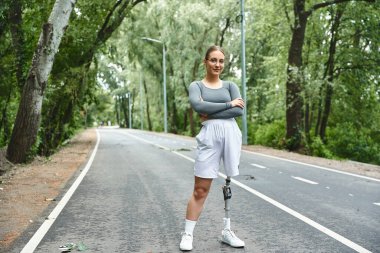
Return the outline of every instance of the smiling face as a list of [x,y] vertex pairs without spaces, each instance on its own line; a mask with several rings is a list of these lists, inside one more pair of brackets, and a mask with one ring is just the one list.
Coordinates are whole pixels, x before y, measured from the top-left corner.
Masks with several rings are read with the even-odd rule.
[[216,75],[219,76],[222,72],[224,68],[224,59],[225,57],[223,52],[219,50],[215,50],[210,52],[209,52],[205,59],[204,58],[204,63],[206,67],[206,69],[207,75],[216,76]]

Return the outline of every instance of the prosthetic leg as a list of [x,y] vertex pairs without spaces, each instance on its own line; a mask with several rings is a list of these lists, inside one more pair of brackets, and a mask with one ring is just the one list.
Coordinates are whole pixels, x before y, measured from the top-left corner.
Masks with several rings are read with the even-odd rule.
[[225,185],[223,187],[223,192],[225,204],[225,213],[224,224],[224,228],[222,232],[222,242],[223,242],[233,247],[244,247],[245,243],[237,237],[231,229],[230,224],[230,213],[229,215],[230,207],[230,200],[232,196],[232,194],[230,186],[231,178],[227,176]]
[[230,218],[229,214],[230,208],[230,200],[232,196],[231,188],[230,187],[230,183],[231,181],[230,177],[227,177],[226,179],[226,183],[223,187],[223,192],[225,204],[225,218],[228,219]]

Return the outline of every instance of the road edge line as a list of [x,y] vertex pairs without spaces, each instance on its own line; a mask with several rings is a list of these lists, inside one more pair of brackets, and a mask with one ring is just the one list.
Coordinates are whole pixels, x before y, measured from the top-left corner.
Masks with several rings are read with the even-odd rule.
[[[267,196],[253,189],[238,181],[234,179],[231,179],[231,182],[243,189],[251,193],[273,205],[291,215],[311,226],[345,245],[358,252],[363,253],[372,253],[370,251],[335,232],[320,224],[316,222],[296,211]],[[224,174],[219,172],[218,174],[223,178],[228,178]]]
[[343,171],[339,170],[311,164],[297,161],[292,160],[284,158],[273,156],[271,155],[263,154],[256,152],[242,149],[242,151],[253,154],[271,158],[285,161],[298,164],[316,168],[320,169],[334,172],[338,173],[352,176],[356,177],[370,180],[378,182],[380,182],[380,179],[370,177],[353,173]]
[[100,136],[98,130],[96,129],[97,138],[97,142],[93,151],[85,167],[82,171],[78,177],[65,194],[47,218],[24,247],[20,253],[32,253],[37,247],[55,221],[58,216],[61,212],[70,199],[73,194],[78,187],[90,168],[95,157],[100,141]]

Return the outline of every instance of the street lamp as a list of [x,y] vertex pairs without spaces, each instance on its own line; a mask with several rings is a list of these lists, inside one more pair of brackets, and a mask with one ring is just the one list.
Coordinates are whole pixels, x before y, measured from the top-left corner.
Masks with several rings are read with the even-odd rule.
[[243,116],[242,118],[243,122],[242,143],[247,146],[247,109],[246,88],[246,62],[245,55],[245,19],[244,4],[244,0],[240,0],[241,12],[241,63],[242,81],[241,79],[242,85],[242,91],[243,99],[245,102],[245,108],[243,111]]
[[140,78],[139,77],[140,81],[140,109],[140,118],[141,130],[143,130],[143,120],[144,122],[143,113],[143,95],[142,80],[143,82],[142,77],[142,71],[140,66],[140,74],[139,72]]
[[163,50],[162,48],[163,54],[163,87],[164,105],[164,132],[167,133],[167,107],[166,88],[166,55],[165,46],[164,42],[163,42],[159,40],[146,37],[142,37],[141,39],[143,40],[150,41],[162,44],[163,46]]

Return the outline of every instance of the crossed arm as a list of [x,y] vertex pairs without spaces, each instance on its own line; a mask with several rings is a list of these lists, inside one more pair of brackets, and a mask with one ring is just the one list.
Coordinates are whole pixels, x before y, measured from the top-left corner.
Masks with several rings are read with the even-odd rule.
[[239,90],[235,84],[231,85],[230,89],[231,101],[224,103],[216,103],[212,102],[204,101],[201,96],[201,91],[198,85],[190,85],[189,90],[189,97],[190,103],[193,109],[200,114],[202,120],[213,119],[224,119],[237,117],[243,115],[244,102],[240,95]]

